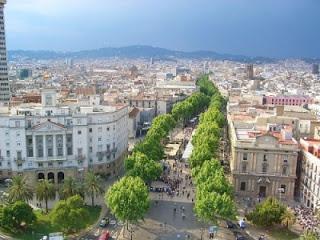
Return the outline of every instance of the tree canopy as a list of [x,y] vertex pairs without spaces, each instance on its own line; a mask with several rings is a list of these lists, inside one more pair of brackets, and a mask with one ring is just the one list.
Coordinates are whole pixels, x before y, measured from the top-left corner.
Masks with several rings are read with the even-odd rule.
[[9,196],[8,197],[9,202],[24,201],[32,200],[33,198],[33,191],[32,189],[27,182],[27,178],[19,175],[17,175],[12,178],[12,180],[11,185],[10,185],[8,193]]
[[14,202],[16,203],[6,205],[1,208],[0,221],[1,226],[11,232],[20,231],[25,230],[36,221],[36,217],[31,207],[25,202],[21,201]]
[[125,168],[126,170],[128,175],[132,176],[139,177],[145,181],[146,183],[150,183],[153,180],[155,180],[159,178],[162,172],[162,168],[161,164],[151,159],[151,160],[143,153],[139,152],[135,152],[125,160]]
[[147,187],[140,177],[126,176],[114,184],[108,191],[105,196],[105,200],[107,205],[111,210],[111,211],[116,217],[118,219],[125,222],[136,222],[141,219],[143,219],[144,215],[149,208],[150,202],[149,197],[149,193]]
[[265,201],[261,203],[256,205],[253,211],[248,214],[247,215],[247,219],[255,224],[259,226],[271,226],[274,224],[280,224],[283,215],[286,211],[286,207],[276,199],[270,197],[265,200]]
[[196,183],[196,193],[195,212],[199,218],[206,222],[215,222],[217,217],[228,218],[234,218],[236,213],[236,208],[233,199],[233,188],[225,176],[223,168],[219,162],[215,159],[218,155],[221,133],[225,123],[225,118],[223,113],[225,109],[225,104],[224,99],[220,94],[217,88],[209,80],[208,76],[204,76],[197,81],[201,93],[206,95],[209,99],[207,111],[201,114],[199,119],[199,123],[192,141],[193,146],[193,150],[189,160],[190,165],[192,169],[192,175]]
[[52,223],[61,227],[64,232],[68,233],[75,232],[85,227],[85,221],[79,221],[79,219],[84,219],[88,217],[89,216],[88,212],[85,207],[84,201],[83,200],[79,195],[75,195],[65,200],[60,200],[55,206],[51,212],[50,215]]

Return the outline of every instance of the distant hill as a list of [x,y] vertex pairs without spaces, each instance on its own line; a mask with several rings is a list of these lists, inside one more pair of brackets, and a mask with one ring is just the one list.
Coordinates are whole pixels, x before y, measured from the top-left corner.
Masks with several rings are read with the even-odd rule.
[[132,46],[115,48],[111,47],[91,50],[87,50],[72,52],[63,52],[35,50],[36,51],[22,50],[12,50],[8,51],[9,60],[14,60],[18,58],[37,59],[39,60],[67,58],[109,58],[113,57],[126,58],[144,58],[169,59],[184,58],[193,59],[205,59],[228,60],[246,62],[271,62],[274,60],[270,58],[260,57],[249,57],[240,55],[222,54],[211,51],[196,51],[190,52],[169,50],[169,49],[140,45],[142,46]]

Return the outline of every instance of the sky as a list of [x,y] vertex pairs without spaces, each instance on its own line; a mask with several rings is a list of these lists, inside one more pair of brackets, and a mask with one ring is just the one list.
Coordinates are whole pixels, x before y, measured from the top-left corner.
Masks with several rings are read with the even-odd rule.
[[320,58],[320,0],[315,0],[8,0],[5,8],[7,43],[8,49],[73,51],[106,47],[116,47],[134,45],[148,45],[176,50],[192,51],[197,50],[209,50],[221,53],[238,54],[250,56],[281,57],[299,57]]

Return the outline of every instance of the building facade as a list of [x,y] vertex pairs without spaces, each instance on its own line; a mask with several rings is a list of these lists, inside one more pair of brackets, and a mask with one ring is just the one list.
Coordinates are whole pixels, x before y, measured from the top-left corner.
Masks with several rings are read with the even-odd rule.
[[231,142],[231,161],[230,163],[232,178],[236,194],[239,196],[255,198],[273,196],[285,201],[294,199],[297,160],[299,148],[298,144],[292,136],[292,131],[283,127],[267,130],[256,130],[252,126],[247,126],[243,123],[234,125],[233,121],[229,121],[229,130]]
[[5,29],[4,8],[5,3],[6,5],[6,0],[0,0],[0,103],[5,104],[9,103],[10,97],[10,90],[8,76],[7,61],[6,42]]
[[300,196],[301,202],[305,207],[313,209],[315,211],[320,208],[320,140],[312,139],[300,139],[300,143],[302,150],[302,159],[300,191]]
[[50,179],[55,182],[62,182],[66,176],[79,177],[83,177],[83,173],[89,169],[112,176],[117,175],[122,167],[122,160],[127,151],[128,143],[128,110],[126,106],[119,107],[101,106],[57,105],[56,93],[54,89],[42,90],[41,99],[42,104],[22,105],[11,109],[11,111],[5,114],[0,114],[0,137],[3,141],[0,141],[0,179],[9,178],[16,174],[22,174],[28,176],[30,181],[35,181],[39,179]]
[[291,95],[293,96],[264,96],[263,99],[263,104],[266,105],[285,106],[302,106],[307,104],[311,104],[314,102],[312,97],[306,96],[297,96]]

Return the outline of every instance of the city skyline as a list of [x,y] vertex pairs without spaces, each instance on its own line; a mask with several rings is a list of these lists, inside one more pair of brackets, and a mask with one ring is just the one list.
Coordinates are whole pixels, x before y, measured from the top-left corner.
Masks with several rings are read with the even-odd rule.
[[279,2],[274,0],[266,2],[245,0],[235,1],[190,1],[187,6],[180,0],[172,2],[164,1],[151,3],[143,0],[135,1],[128,0],[119,2],[95,0],[88,6],[84,1],[76,1],[72,0],[67,2],[48,0],[43,1],[35,0],[26,0],[22,1],[12,0],[7,3],[5,11],[7,22],[7,41],[9,50],[19,49],[73,51],[106,47],[116,47],[132,45],[147,45],[185,51],[207,50],[230,54],[238,54],[250,56],[281,57],[306,57],[313,58],[320,57],[320,47],[318,43],[320,39],[320,34],[315,31],[316,25],[320,20],[316,10],[320,7],[320,2],[310,0],[301,2],[287,0]]

